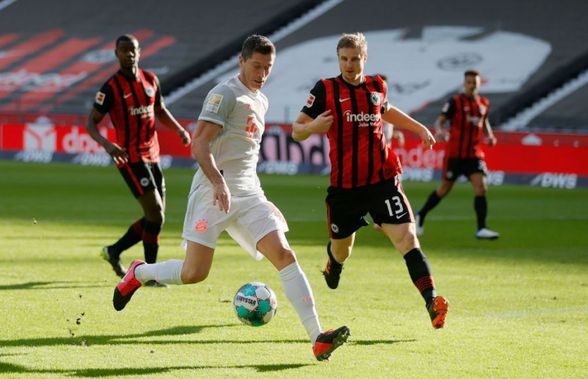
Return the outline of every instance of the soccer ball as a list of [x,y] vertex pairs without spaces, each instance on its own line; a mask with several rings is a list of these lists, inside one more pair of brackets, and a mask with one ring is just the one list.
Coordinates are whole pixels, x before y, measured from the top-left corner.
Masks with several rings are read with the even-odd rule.
[[245,324],[253,326],[261,326],[270,322],[275,315],[277,310],[277,299],[273,290],[265,284],[260,282],[251,282],[240,287],[234,297],[233,303],[236,314],[239,320]]

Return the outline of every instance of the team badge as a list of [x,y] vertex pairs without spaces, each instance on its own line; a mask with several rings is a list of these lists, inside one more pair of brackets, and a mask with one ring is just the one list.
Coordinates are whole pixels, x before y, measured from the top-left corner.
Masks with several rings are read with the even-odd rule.
[[218,113],[219,110],[222,103],[223,97],[223,95],[219,94],[213,94],[209,99],[207,102],[205,107],[206,111],[214,113]]
[[482,115],[486,113],[487,110],[485,106],[481,105],[479,106],[479,110]]
[[314,102],[316,97],[314,95],[310,94],[308,98],[307,97],[306,106],[309,108],[313,106]]
[[103,105],[105,98],[105,93],[98,91],[95,98],[95,102],[100,105]]
[[202,233],[206,232],[207,228],[208,220],[204,219],[201,219],[197,221],[194,228],[196,232],[201,233]]
[[144,177],[140,179],[140,183],[143,187],[147,187],[148,186],[150,182],[148,178]]
[[379,105],[381,102],[381,94],[378,92],[374,92],[370,93],[370,99],[373,105]]
[[154,88],[151,86],[145,86],[144,89],[147,96],[152,97],[154,96],[155,92]]
[[334,233],[338,233],[339,232],[339,228],[336,224],[332,223],[331,225],[331,229]]

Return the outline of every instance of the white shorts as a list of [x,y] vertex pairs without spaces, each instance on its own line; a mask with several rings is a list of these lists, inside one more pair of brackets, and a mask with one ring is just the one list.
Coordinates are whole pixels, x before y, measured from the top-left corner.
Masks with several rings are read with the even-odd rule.
[[256,260],[261,260],[264,256],[256,250],[257,242],[271,232],[277,230],[288,232],[288,226],[284,217],[277,207],[266,198],[264,194],[242,197],[232,197],[230,210],[228,214],[219,210],[218,206],[213,205],[213,190],[201,187],[190,194],[184,222],[182,238],[215,249],[217,240],[222,232],[226,230],[232,238]]

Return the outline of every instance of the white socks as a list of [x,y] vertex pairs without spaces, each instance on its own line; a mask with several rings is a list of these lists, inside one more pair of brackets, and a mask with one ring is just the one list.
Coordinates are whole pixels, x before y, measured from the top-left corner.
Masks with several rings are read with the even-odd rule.
[[154,280],[160,283],[171,284],[183,284],[181,277],[181,273],[183,264],[183,260],[172,259],[164,262],[152,264],[144,264],[140,265],[135,268],[135,276],[142,284],[150,280]]
[[298,262],[294,262],[283,269],[279,272],[284,290],[290,302],[295,309],[300,319],[310,338],[313,345],[321,331],[319,319],[315,307],[314,297],[308,281],[304,273],[298,264]]

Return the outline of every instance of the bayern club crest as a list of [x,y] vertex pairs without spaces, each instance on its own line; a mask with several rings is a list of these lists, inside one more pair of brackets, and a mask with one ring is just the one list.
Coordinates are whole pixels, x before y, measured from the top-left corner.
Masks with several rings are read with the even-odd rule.
[[381,94],[378,92],[374,92],[370,93],[370,99],[373,105],[379,105],[381,102]]

